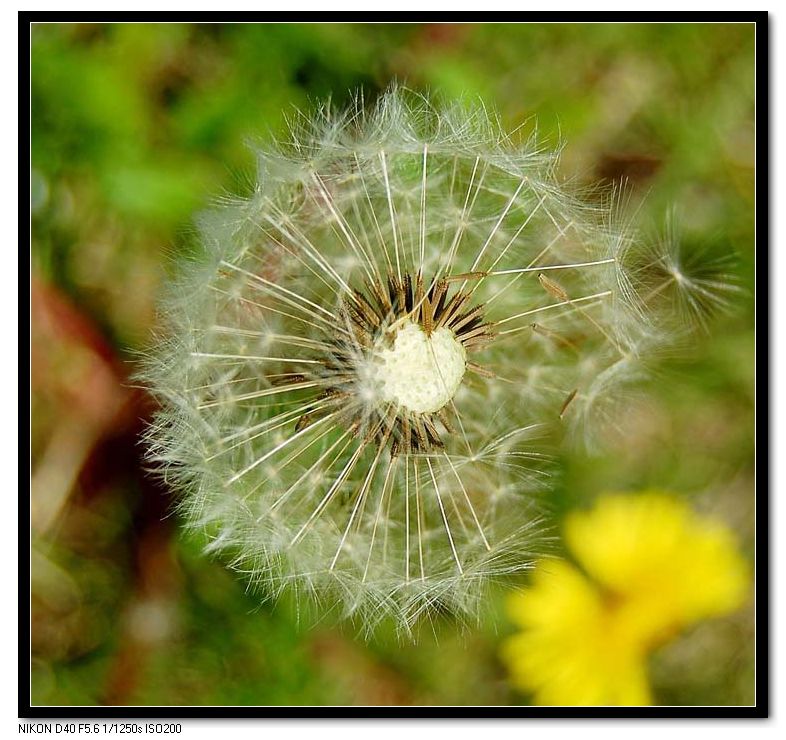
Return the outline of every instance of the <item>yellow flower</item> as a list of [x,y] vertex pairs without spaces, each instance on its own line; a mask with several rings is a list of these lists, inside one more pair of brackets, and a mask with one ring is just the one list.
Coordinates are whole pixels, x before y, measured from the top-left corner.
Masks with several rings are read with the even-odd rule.
[[749,583],[748,566],[740,554],[732,532],[722,524],[697,516],[683,501],[656,491],[633,495],[607,495],[599,499],[593,511],[570,514],[565,523],[565,543],[582,569],[554,558],[537,563],[531,588],[512,595],[508,604],[511,619],[524,630],[503,643],[502,656],[510,670],[513,683],[525,692],[532,692],[534,703],[545,705],[646,705],[652,702],[646,668],[647,654],[690,624],[733,611],[743,604]]

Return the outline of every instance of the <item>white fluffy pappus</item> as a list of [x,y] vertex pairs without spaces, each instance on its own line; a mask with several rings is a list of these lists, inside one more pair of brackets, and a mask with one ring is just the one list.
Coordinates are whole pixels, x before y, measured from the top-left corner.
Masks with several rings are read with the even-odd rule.
[[258,182],[251,197],[225,202],[199,219],[200,253],[185,266],[162,310],[164,334],[151,353],[143,376],[162,403],[147,437],[151,458],[179,494],[179,508],[188,526],[206,532],[212,544],[270,598],[289,587],[324,611],[335,610],[369,630],[390,616],[405,634],[424,616],[441,610],[469,619],[479,614],[486,583],[529,568],[542,549],[542,518],[532,494],[549,488],[550,463],[536,440],[561,426],[592,442],[594,410],[615,394],[615,383],[640,375],[642,350],[659,337],[622,263],[636,245],[631,233],[614,223],[613,206],[586,205],[559,182],[554,173],[557,154],[506,134],[482,105],[445,105],[395,87],[367,111],[360,103],[338,115],[328,107],[293,129],[291,142],[259,152]]

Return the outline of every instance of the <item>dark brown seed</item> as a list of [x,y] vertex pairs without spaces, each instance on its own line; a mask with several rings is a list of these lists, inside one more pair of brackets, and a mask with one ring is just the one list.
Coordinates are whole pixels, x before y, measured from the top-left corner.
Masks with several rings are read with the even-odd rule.
[[559,414],[559,418],[563,417],[569,406],[577,395],[578,389],[574,389],[568,396],[564,402],[562,406]]

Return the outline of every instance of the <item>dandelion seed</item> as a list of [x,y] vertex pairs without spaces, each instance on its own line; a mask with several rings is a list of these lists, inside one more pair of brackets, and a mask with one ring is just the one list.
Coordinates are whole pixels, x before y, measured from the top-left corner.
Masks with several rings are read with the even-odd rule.
[[528,568],[539,551],[540,519],[531,497],[548,481],[548,458],[538,450],[537,436],[560,424],[589,436],[598,399],[614,393],[615,372],[635,364],[651,330],[623,263],[633,237],[613,225],[612,209],[587,208],[555,179],[556,155],[529,139],[515,145],[481,106],[439,105],[396,88],[365,113],[359,106],[342,116],[327,108],[292,132],[292,142],[259,154],[259,179],[251,197],[226,202],[200,219],[202,254],[186,267],[163,311],[169,333],[152,354],[145,377],[161,399],[162,409],[148,435],[153,459],[180,493],[180,510],[191,527],[206,531],[215,549],[232,553],[232,564],[273,597],[290,586],[368,627],[390,615],[404,632],[435,609],[475,617],[486,582]]

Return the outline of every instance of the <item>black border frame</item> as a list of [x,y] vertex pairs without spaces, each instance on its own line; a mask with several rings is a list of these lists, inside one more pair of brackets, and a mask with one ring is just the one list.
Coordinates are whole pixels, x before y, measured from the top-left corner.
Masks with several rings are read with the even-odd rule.
[[[30,539],[29,518],[21,513],[29,510],[29,498],[20,481],[19,500],[18,715],[26,720],[96,719],[116,721],[154,719],[251,718],[261,719],[392,718],[493,718],[644,719],[651,718],[760,719],[769,717],[771,664],[770,659],[770,560],[771,552],[769,439],[756,445],[756,558],[755,581],[756,621],[756,704],[747,706],[559,707],[514,706],[149,706],[87,706],[33,705],[30,700]],[[18,11],[19,95],[19,150],[28,154],[19,158],[19,193],[30,192],[30,84],[31,24],[38,23],[101,22],[247,22],[270,23],[315,21],[373,23],[470,22],[681,22],[754,23],[756,38],[756,139],[755,274],[758,279],[761,264],[767,279],[756,286],[757,365],[768,381],[757,388],[755,409],[759,428],[770,431],[769,396],[769,300],[770,168],[770,25],[768,12],[643,12],[421,13],[381,12],[352,13],[166,12]],[[19,322],[24,327],[24,316],[30,317],[31,229],[29,202],[19,198],[19,255],[27,251],[28,276],[19,275]],[[27,417],[20,411],[20,437],[19,470],[30,470],[29,408]],[[29,354],[19,352],[20,398],[30,393]]]

